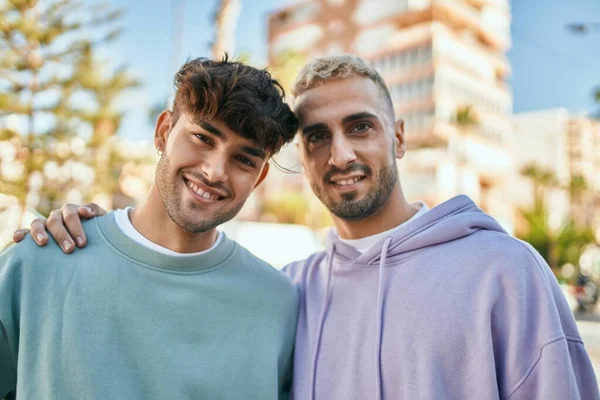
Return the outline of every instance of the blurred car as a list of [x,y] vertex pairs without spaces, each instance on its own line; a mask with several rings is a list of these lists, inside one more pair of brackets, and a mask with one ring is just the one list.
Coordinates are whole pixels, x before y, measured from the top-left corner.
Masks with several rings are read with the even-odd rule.
[[573,286],[573,293],[577,302],[577,311],[592,311],[597,304],[600,296],[600,287],[591,279],[587,276],[583,275],[580,275],[577,281],[577,284]]

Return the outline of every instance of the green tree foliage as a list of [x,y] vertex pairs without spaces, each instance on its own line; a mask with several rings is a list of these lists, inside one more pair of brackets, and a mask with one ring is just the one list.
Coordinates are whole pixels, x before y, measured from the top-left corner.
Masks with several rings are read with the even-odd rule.
[[100,156],[116,132],[123,116],[116,108],[116,101],[126,91],[138,86],[139,82],[131,77],[124,66],[112,71],[104,69],[95,51],[118,38],[121,31],[116,25],[123,12],[104,5],[72,0],[60,0],[45,2],[34,0],[0,0],[0,151],[3,155],[0,171],[2,178],[0,193],[16,198],[22,211],[29,207],[45,212],[65,202],[67,194],[77,190],[84,196],[80,200],[89,200],[97,191],[113,191],[115,179],[109,158]]
[[269,69],[275,79],[277,79],[283,87],[287,95],[290,96],[293,83],[297,75],[308,60],[305,55],[294,50],[284,50],[276,55],[269,66]]
[[454,118],[457,127],[462,128],[468,128],[475,127],[479,122],[478,116],[474,110],[472,105],[465,105],[457,108]]
[[[521,174],[531,180],[533,184],[533,206],[528,209],[521,209],[520,212],[526,227],[517,235],[522,239],[528,242],[540,253],[553,269],[555,273],[559,275],[557,268],[567,263],[578,265],[580,255],[586,245],[595,241],[594,231],[586,227],[581,227],[576,224],[571,216],[557,228],[550,225],[549,220],[550,211],[547,202],[550,190],[560,188],[558,180],[552,171],[541,167],[535,164],[528,164],[521,170]],[[569,185],[570,193],[572,197],[588,188],[583,177],[573,176]]]

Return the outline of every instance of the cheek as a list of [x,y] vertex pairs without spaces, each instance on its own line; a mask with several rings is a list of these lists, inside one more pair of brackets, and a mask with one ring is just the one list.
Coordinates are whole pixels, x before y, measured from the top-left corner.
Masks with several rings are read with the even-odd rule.
[[362,145],[355,149],[355,153],[359,162],[370,164],[376,164],[380,163],[388,165],[394,160],[395,151],[392,143],[384,139],[385,140],[370,141]]
[[304,166],[305,170],[309,171],[313,171],[318,170],[323,166],[327,166],[330,158],[329,146],[324,145],[311,150],[307,149],[301,151],[301,159]]
[[[167,146],[167,150],[170,154],[171,158],[171,163],[179,165],[186,165],[195,162],[194,158],[198,158],[199,152],[194,148],[193,144],[181,140],[179,141],[170,141]],[[176,154],[176,157],[172,156]]]
[[236,173],[240,175],[238,178],[231,182],[231,187],[234,192],[238,201],[241,198],[248,197],[253,190],[258,178],[258,174],[253,174],[241,173],[238,171]]
[[305,165],[305,175],[308,181],[311,186],[317,185],[321,186],[322,178],[326,171],[325,169],[319,167],[313,163],[311,164]]

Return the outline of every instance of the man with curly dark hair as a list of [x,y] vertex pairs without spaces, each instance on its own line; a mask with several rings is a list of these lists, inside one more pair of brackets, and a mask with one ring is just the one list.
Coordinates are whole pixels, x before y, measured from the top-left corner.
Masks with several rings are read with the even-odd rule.
[[172,112],[166,109],[156,121],[154,141],[160,156],[154,184],[140,208],[118,210],[84,223],[87,236],[75,239],[78,246],[87,244],[88,251],[67,256],[62,252],[74,249],[74,241],[48,242],[47,249],[40,249],[32,239],[12,246],[0,254],[0,397],[34,399],[275,399],[288,397],[298,302],[292,283],[282,274],[216,230],[217,226],[235,217],[251,193],[267,176],[269,158],[294,137],[298,121],[284,100],[283,89],[268,73],[226,58],[221,61],[198,59],[187,61],[175,76],[176,93]]

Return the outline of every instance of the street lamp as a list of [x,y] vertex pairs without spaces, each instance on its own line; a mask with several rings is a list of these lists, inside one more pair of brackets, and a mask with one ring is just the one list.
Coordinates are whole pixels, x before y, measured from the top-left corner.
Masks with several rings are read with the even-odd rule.
[[573,33],[583,35],[587,34],[594,30],[600,31],[600,22],[591,22],[587,23],[577,22],[566,24],[566,28]]

